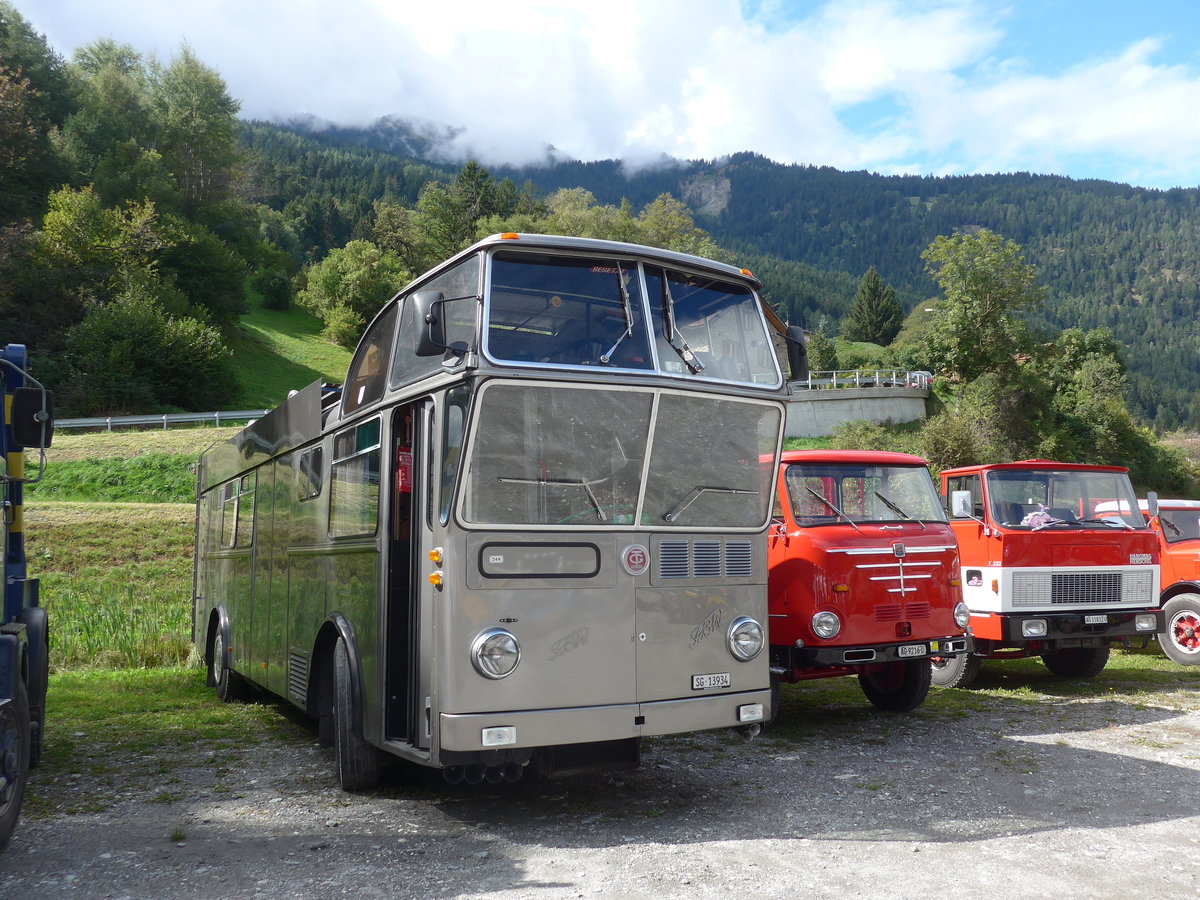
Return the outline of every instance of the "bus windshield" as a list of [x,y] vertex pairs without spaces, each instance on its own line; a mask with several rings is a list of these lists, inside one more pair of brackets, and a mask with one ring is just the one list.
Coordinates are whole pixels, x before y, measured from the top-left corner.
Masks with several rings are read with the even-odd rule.
[[785,475],[788,499],[795,522],[803,528],[849,522],[945,522],[946,518],[927,469],[923,467],[840,464],[818,465],[788,465]]
[[655,402],[655,391],[645,389],[612,390],[494,382],[482,391],[464,491],[463,517],[472,524],[585,526],[591,528],[638,525],[658,528],[761,527],[766,523],[770,490],[770,470],[759,463],[760,456],[774,454],[780,421],[779,409],[769,404],[665,393]]
[[641,371],[652,370],[675,377],[691,377],[776,387],[782,379],[756,296],[749,285],[704,274],[687,273],[621,259],[574,257],[499,251],[492,256],[487,302],[486,355],[494,361],[546,367],[595,367]]
[[1007,527],[1028,529],[1106,527],[1143,529],[1147,528],[1127,474],[1123,472],[1077,470],[1029,470],[1002,469],[986,472],[987,498],[992,521]]

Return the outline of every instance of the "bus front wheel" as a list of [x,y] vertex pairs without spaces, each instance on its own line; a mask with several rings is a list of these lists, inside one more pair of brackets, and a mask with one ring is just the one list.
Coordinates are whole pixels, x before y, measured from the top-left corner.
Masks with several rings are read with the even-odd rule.
[[246,692],[243,679],[228,666],[227,651],[222,628],[218,625],[215,629],[209,656],[209,684],[214,686],[216,695],[222,702],[234,702],[244,699]]
[[355,734],[354,723],[357,700],[354,694],[350,672],[349,653],[344,638],[339,638],[335,647],[333,680],[334,684],[333,724],[336,764],[339,783],[344,791],[351,792],[370,789],[378,784],[380,777],[381,761],[378,749],[368,744],[361,735]]

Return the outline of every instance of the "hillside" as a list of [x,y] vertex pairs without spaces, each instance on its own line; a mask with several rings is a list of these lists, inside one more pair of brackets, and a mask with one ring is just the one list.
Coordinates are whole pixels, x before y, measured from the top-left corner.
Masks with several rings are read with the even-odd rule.
[[[936,292],[924,271],[920,253],[937,235],[984,226],[1022,244],[1051,295],[1033,323],[1062,328],[1107,326],[1126,347],[1133,411],[1161,428],[1200,427],[1200,401],[1189,388],[1200,379],[1200,351],[1195,324],[1200,293],[1200,190],[1156,191],[1112,183],[1024,173],[955,177],[887,176],[822,167],[779,164],[749,152],[719,161],[664,161],[658,166],[631,170],[618,160],[494,168],[493,176],[532,186],[542,196],[562,187],[583,187],[609,205],[627,198],[637,208],[665,192],[685,200],[696,213],[697,223],[765,278],[771,299],[793,320],[814,324],[823,315],[834,323],[847,311],[859,276],[873,265],[910,308]],[[387,148],[406,150],[423,145],[415,138],[398,134],[394,119],[378,130],[326,128],[318,137],[260,123],[243,128],[243,145],[268,184],[271,206],[306,210],[304,222],[314,240],[325,234],[336,246],[368,227],[370,203],[382,196],[412,204],[420,180],[455,168],[391,154]]]

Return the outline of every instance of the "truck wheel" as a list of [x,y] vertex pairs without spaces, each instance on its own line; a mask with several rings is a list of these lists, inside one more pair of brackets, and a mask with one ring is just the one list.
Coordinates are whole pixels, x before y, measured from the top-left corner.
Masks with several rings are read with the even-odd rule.
[[954,656],[930,658],[931,678],[932,684],[940,687],[957,688],[967,688],[974,682],[980,670],[982,659],[973,653],[964,653]]
[[245,683],[241,676],[227,666],[227,654],[222,629],[218,624],[213,638],[211,652],[209,656],[209,682],[214,685],[217,697],[224,702],[233,702],[245,699],[247,693]]
[[16,693],[12,700],[0,709],[0,775],[4,780],[4,786],[0,790],[0,852],[7,847],[14,832],[21,809],[27,780],[30,745],[30,724],[27,691],[23,682],[18,681]]
[[336,765],[339,783],[344,791],[351,792],[373,788],[379,783],[381,763],[379,750],[366,742],[364,738],[355,734],[353,727],[356,703],[350,675],[349,655],[344,638],[338,638],[334,654],[334,703],[333,718]]
[[1050,651],[1043,654],[1043,661],[1048,669],[1054,674],[1062,677],[1091,678],[1099,674],[1107,664],[1110,652],[1108,646],[1099,648],[1072,648]]
[[932,668],[925,659],[888,663],[878,671],[859,675],[860,686],[869,701],[879,709],[895,712],[908,712],[918,707],[926,699],[931,683]]
[[1164,605],[1165,632],[1157,636],[1163,651],[1171,660],[1183,665],[1200,665],[1200,594],[1189,593],[1174,597]]

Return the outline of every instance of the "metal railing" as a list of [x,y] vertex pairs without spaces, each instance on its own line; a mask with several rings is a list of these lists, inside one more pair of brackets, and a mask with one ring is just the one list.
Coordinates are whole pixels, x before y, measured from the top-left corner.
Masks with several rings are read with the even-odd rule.
[[928,390],[932,379],[932,373],[925,371],[886,370],[835,370],[810,372],[808,378],[789,382],[789,386],[794,390],[807,389],[811,390],[832,388],[899,387],[923,389]]
[[195,413],[185,413],[85,418],[64,418],[55,420],[55,427],[59,429],[90,428],[112,431],[116,428],[143,428],[153,426],[167,430],[171,425],[212,423],[218,426],[256,419],[266,414],[270,410],[242,410]]

